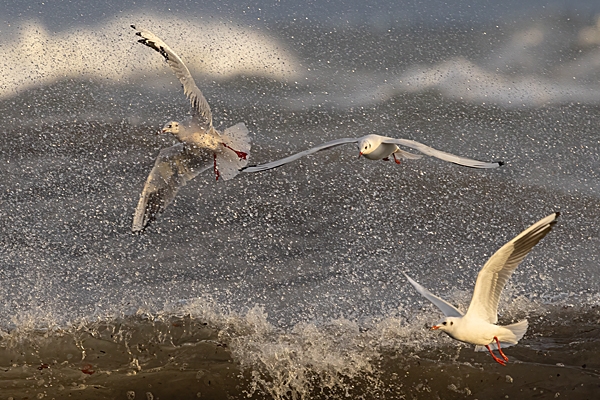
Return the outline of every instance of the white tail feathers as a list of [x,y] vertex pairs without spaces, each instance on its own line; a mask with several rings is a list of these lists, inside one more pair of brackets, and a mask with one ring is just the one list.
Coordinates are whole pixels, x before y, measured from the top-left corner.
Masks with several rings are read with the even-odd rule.
[[528,328],[528,322],[527,320],[523,320],[518,322],[504,327],[505,328],[511,331],[514,336],[514,344],[515,344],[522,339]]
[[[528,320],[523,320],[516,323],[509,325],[500,327],[504,331],[497,337],[500,341],[502,349],[503,348],[509,347],[517,344],[522,338],[526,332],[528,328]],[[475,349],[476,352],[487,351],[486,346],[476,346]],[[497,350],[497,346],[494,340],[488,346],[493,350]]]
[[[239,123],[226,129],[222,135],[222,141],[230,148],[224,148],[222,152],[217,153],[217,166],[220,176],[224,180],[229,180],[236,176],[239,172],[239,170],[247,165],[251,146],[251,141],[248,130],[244,123]],[[235,151],[247,154],[245,158],[236,153]]]

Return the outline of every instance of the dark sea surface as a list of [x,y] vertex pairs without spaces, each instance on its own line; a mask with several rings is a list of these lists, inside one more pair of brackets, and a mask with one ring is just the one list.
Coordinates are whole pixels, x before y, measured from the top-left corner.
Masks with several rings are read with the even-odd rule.
[[[600,397],[600,48],[600,4],[594,1],[552,2],[422,2],[418,4],[325,2],[303,6],[276,2],[194,4],[187,2],[91,5],[78,1],[56,4],[7,2],[0,13],[0,113],[4,130],[0,142],[0,399],[506,399],[595,399]],[[250,163],[268,162],[339,137],[358,137],[372,133],[415,140],[444,151],[484,161],[504,160],[505,166],[492,170],[473,170],[428,157],[396,163],[361,159],[352,144],[321,152],[274,170],[217,182],[209,171],[188,183],[165,212],[140,236],[130,233],[133,210],[159,150],[174,143],[171,137],[155,134],[165,122],[186,117],[190,108],[172,71],[158,54],[137,43],[131,24],[153,31],[167,42],[188,65],[212,107],[215,125],[221,129],[244,121],[254,139]],[[528,318],[530,328],[519,344],[506,350],[510,362],[503,368],[488,355],[428,329],[442,314],[411,287],[402,272],[466,311],[478,271],[494,252],[528,226],[554,211],[562,212],[554,229],[534,248],[509,281],[499,304],[501,325]]]

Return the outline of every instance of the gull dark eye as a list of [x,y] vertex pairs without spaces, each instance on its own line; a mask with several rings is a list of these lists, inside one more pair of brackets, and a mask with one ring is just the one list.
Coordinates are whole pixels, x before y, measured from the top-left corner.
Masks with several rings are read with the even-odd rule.
[[441,324],[446,325],[447,325],[447,322],[444,322]]

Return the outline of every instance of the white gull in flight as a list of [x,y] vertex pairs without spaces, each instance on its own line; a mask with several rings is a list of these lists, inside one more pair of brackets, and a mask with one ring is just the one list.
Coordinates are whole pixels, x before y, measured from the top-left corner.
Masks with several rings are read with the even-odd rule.
[[137,31],[136,35],[140,36],[139,42],[159,52],[165,59],[182,84],[184,93],[191,103],[192,115],[181,123],[173,121],[163,126],[162,133],[172,133],[181,143],[161,150],[147,179],[133,217],[132,232],[140,232],[166,208],[174,198],[179,188],[202,172],[212,167],[217,179],[229,180],[237,175],[240,169],[247,165],[247,158],[251,146],[247,128],[243,123],[239,123],[220,132],[213,127],[211,110],[207,101],[180,57],[176,54],[159,38],[148,30],[138,29],[131,25]]
[[[509,359],[503,352],[501,346],[505,348],[517,344],[526,332],[528,325],[527,319],[505,326],[496,325],[498,321],[497,311],[500,295],[507,281],[517,267],[529,252],[552,228],[560,213],[556,212],[535,223],[499,249],[487,262],[478,274],[470,306],[464,315],[456,308],[446,301],[436,296],[420,285],[405,274],[408,280],[418,292],[442,311],[445,317],[430,329],[435,330],[439,329],[455,339],[467,343],[476,345],[475,351],[483,351],[488,350],[496,362],[504,366]],[[498,358],[491,349],[497,349],[502,358]]]
[[424,154],[438,158],[442,160],[469,167],[485,169],[496,168],[504,164],[502,161],[494,162],[484,162],[454,155],[441,151],[435,149],[413,140],[393,138],[372,134],[359,138],[342,138],[331,141],[282,159],[262,164],[245,167],[240,171],[250,173],[259,172],[275,168],[292,162],[307,155],[348,143],[356,143],[359,150],[359,155],[372,160],[389,160],[389,157],[393,157],[394,161],[399,164],[401,159],[419,159],[423,156],[410,153],[399,148],[399,146],[404,146],[415,149]]

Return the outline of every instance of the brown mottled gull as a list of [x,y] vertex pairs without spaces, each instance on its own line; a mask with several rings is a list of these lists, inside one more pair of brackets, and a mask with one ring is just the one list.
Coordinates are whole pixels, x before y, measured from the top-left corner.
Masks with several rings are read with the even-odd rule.
[[196,85],[188,69],[178,55],[158,37],[149,31],[142,29],[138,30],[132,25],[139,37],[139,42],[157,51],[163,56],[182,84],[184,93],[191,103],[192,116],[181,122],[172,121],[163,126],[162,133],[172,133],[181,143],[162,150],[159,154],[152,170],[146,181],[133,218],[132,232],[140,232],[165,209],[174,198],[179,188],[202,172],[212,167],[217,179],[229,180],[236,176],[242,168],[247,165],[247,158],[251,146],[247,128],[243,123],[239,123],[220,132],[213,127],[211,109],[201,91]]

